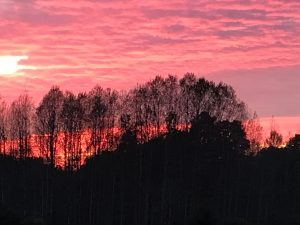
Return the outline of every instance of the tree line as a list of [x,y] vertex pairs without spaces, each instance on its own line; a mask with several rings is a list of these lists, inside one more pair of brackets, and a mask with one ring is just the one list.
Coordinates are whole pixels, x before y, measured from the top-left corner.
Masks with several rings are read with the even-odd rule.
[[[75,225],[178,225],[282,225],[299,225],[300,196],[299,192],[300,182],[300,136],[295,136],[283,150],[272,146],[262,150],[255,155],[246,154],[251,145],[240,121],[217,120],[204,111],[191,122],[190,130],[174,130],[143,143],[138,143],[136,134],[128,131],[121,139],[116,151],[105,151],[88,159],[86,163],[77,171],[62,170],[43,163],[42,159],[27,158],[19,159],[9,156],[0,156],[0,224]],[[6,221],[21,221],[15,223]]]
[[[0,159],[0,224],[75,225],[227,225],[282,225],[294,225],[299,224],[300,195],[298,190],[300,186],[300,135],[291,138],[285,147],[281,146],[282,136],[273,129],[266,141],[267,148],[260,145],[261,129],[258,119],[254,117],[243,122],[248,116],[247,108],[243,102],[239,100],[231,87],[222,83],[216,84],[201,78],[197,78],[192,74],[187,74],[179,80],[172,75],[166,78],[158,77],[127,92],[119,92],[97,86],[89,92],[76,94],[61,91],[58,87],[52,87],[35,109],[28,95],[22,95],[8,106],[3,102],[1,106],[0,115],[1,152]],[[30,157],[33,153],[33,141],[38,147],[40,159]],[[56,166],[62,153],[63,169]],[[86,164],[80,164],[87,155]]]
[[35,156],[41,157],[53,167],[59,165],[71,170],[79,168],[87,157],[116,149],[122,138],[132,134],[137,135],[137,143],[144,143],[158,136],[177,130],[186,130],[190,129],[192,121],[204,111],[219,121],[228,120],[228,121],[243,120],[249,116],[245,103],[238,98],[233,88],[225,83],[215,83],[204,78],[197,78],[193,73],[187,73],[180,79],[171,75],[165,78],[159,76],[128,91],[118,91],[110,89],[105,89],[97,85],[91,91],[75,94],[69,91],[64,92],[57,86],[52,87],[35,108],[31,98],[26,94],[21,95],[9,105],[2,100],[0,104],[0,153],[7,154],[20,158]]
[[[138,143],[137,136],[128,131],[121,139],[116,151],[105,151],[88,159],[86,163],[78,171],[61,170],[45,164],[40,160],[31,158],[17,159],[6,156],[0,156],[0,205],[8,211],[13,211],[18,217],[37,222],[37,224],[62,225],[70,224],[75,225],[113,224],[126,225],[154,225],[158,224],[167,225],[200,225],[220,223],[228,225],[239,215],[249,219],[251,215],[244,215],[244,210],[238,208],[238,198],[235,194],[236,189],[231,185],[232,178],[236,176],[249,145],[240,121],[217,120],[206,112],[201,112],[199,116],[191,121],[190,130],[174,130],[142,143]],[[2,217],[10,218],[8,213]],[[206,214],[210,215],[207,219]]]

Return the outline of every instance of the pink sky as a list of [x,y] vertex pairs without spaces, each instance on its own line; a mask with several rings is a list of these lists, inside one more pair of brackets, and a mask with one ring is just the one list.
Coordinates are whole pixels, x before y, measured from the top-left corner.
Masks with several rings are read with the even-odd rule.
[[128,89],[157,75],[174,74],[180,76],[188,71],[216,81],[224,81],[232,85],[243,100],[262,117],[276,116],[278,121],[287,117],[293,119],[294,123],[288,123],[296,130],[298,126],[300,111],[300,0],[264,0],[260,1],[242,0],[180,0],[165,1],[115,0],[0,0],[0,56],[24,56],[19,62],[19,70],[14,74],[0,74],[0,94],[10,101],[26,90],[38,102],[52,85],[58,85],[65,89],[76,91],[87,91],[97,83],[105,87],[120,89]]

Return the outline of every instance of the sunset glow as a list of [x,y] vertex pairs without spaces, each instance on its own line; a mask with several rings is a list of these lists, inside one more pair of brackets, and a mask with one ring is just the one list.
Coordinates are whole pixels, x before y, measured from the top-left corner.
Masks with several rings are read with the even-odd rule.
[[17,71],[21,68],[18,64],[20,60],[24,59],[28,59],[28,57],[24,56],[0,56],[0,75],[9,75],[17,73]]
[[0,225],[204,225],[300,225],[300,0],[0,0]]
[[158,74],[165,76],[171,73],[180,77],[188,71],[215,81],[223,81],[233,85],[239,96],[248,104],[250,109],[257,112],[260,117],[292,117],[299,116],[300,108],[299,104],[294,104],[299,100],[300,78],[300,35],[300,2],[279,0],[269,1],[240,1],[236,0],[224,1],[147,1],[125,0],[101,1],[79,0],[75,2],[68,0],[59,1],[32,0],[20,1],[0,0],[0,57],[0,82],[1,94],[9,101],[15,99],[20,92],[27,91],[37,103],[52,85],[58,85],[63,89],[77,92],[89,90],[97,84],[106,87],[126,90],[146,81]]

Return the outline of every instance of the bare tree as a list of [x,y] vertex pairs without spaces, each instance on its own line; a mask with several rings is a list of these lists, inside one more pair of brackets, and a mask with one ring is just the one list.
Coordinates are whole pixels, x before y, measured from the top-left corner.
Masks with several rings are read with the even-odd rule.
[[214,85],[214,83],[212,82],[210,82],[203,78],[201,78],[196,81],[196,82],[191,88],[191,89],[193,92],[193,96],[191,100],[193,108],[193,117],[195,118],[200,116],[201,112],[206,111],[208,111],[209,112],[211,108],[211,99],[212,101],[211,94],[211,90]]
[[181,112],[185,129],[188,129],[192,120],[194,116],[193,113],[192,99],[194,98],[194,93],[193,88],[195,85],[197,80],[195,75],[191,73],[186,73],[183,78],[179,80],[181,92]]
[[247,118],[248,117],[247,112],[246,105],[237,98],[235,91],[232,87],[228,85],[221,82],[220,84],[214,86],[212,94],[213,103],[213,107],[214,107],[211,113],[214,116],[219,120],[227,120],[231,121],[236,120],[243,120]]
[[55,164],[56,154],[57,151],[58,137],[60,129],[59,117],[62,109],[63,99],[63,94],[59,87],[52,87],[48,93],[44,97],[39,105],[36,110],[36,130],[41,140],[40,148],[42,149],[45,145],[45,155],[47,159],[49,159],[50,163],[54,168]]
[[89,94],[89,104],[88,117],[90,134],[90,142],[89,146],[95,154],[100,154],[101,151],[105,150],[109,150],[115,147],[116,145],[115,141],[116,137],[116,130],[118,118],[118,101],[119,97],[117,92],[110,89],[103,90],[100,86],[96,86]]
[[9,123],[10,137],[13,143],[17,145],[12,147],[13,153],[14,154],[19,157],[22,158],[30,156],[31,152],[30,138],[31,138],[33,112],[34,106],[31,98],[26,94],[20,96],[17,100],[13,101],[10,107],[9,114]]
[[274,129],[273,128],[270,132],[270,136],[266,139],[266,144],[270,147],[277,147],[277,148],[281,146],[283,142],[283,137],[279,132]]
[[164,104],[164,114],[165,118],[166,128],[168,132],[172,132],[179,128],[180,112],[180,88],[179,86],[177,77],[170,75],[165,79],[163,94]]
[[110,150],[114,149],[117,145],[116,141],[117,139],[115,129],[117,125],[119,115],[118,114],[119,103],[118,98],[119,100],[119,96],[118,92],[110,89],[106,89],[105,93],[106,95],[106,107],[107,105],[106,117],[105,122],[106,120],[106,138],[105,136],[106,144],[106,150]]
[[150,138],[151,121],[150,120],[152,112],[152,111],[149,105],[149,94],[146,87],[142,86],[138,86],[128,94],[129,108],[128,114],[132,114],[131,118],[135,127],[139,141],[144,142],[149,140]]
[[104,130],[104,126],[105,120],[104,122],[105,115],[107,108],[104,101],[104,92],[102,88],[98,86],[97,85],[89,94],[89,107],[88,118],[89,122],[90,138],[89,151],[92,151],[93,154],[99,154],[102,148],[101,141],[103,138]]
[[0,154],[6,154],[6,145],[8,133],[7,126],[7,122],[8,110],[6,102],[4,100],[0,99]]
[[81,158],[82,146],[81,144],[84,121],[84,110],[82,105],[80,99],[70,92],[67,92],[65,95],[60,116],[60,119],[62,124],[63,138],[64,160],[65,168],[69,170],[75,170],[79,168],[81,164]]

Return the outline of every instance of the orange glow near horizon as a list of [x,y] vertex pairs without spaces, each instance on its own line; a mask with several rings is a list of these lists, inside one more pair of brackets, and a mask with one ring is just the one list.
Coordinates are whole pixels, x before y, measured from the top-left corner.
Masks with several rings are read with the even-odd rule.
[[260,121],[261,126],[265,129],[263,133],[265,137],[268,137],[269,133],[270,133],[272,124],[272,119],[274,124],[273,125],[275,130],[282,134],[285,142],[296,134],[300,134],[300,116],[295,116],[291,117],[263,117],[259,119]]
[[[101,145],[101,151],[114,151],[117,147],[118,141],[120,137],[121,133],[120,128],[115,128],[109,131],[108,129],[102,130],[103,134],[100,145]],[[50,152],[46,153],[47,149],[47,146],[43,145],[39,142],[40,135],[32,134],[29,139],[31,151],[29,156],[37,158],[43,158],[45,163],[49,163],[47,160],[47,153],[49,158]],[[88,146],[90,146],[91,133],[88,129],[79,133],[78,134],[80,138],[81,159],[79,165],[83,165],[86,159],[96,154],[95,150],[90,149]],[[65,133],[60,132],[62,133],[58,134],[57,145],[55,149],[55,163],[57,167],[64,168],[65,164],[65,154],[69,154],[67,151],[66,153],[63,141]],[[146,140],[143,141],[143,133],[147,131],[148,138],[150,139],[157,136],[157,132],[160,134],[164,134],[168,131],[166,125],[161,125],[161,126],[158,132],[155,126],[150,126],[146,128],[138,128],[139,133],[137,137],[141,142],[148,141]],[[1,149],[2,153],[18,156],[18,140],[9,140],[5,142],[6,149]],[[110,134],[108,134],[113,131],[113,136],[117,141],[111,147],[108,140]],[[183,125],[178,125],[177,128],[179,130],[184,130]]]
[[[283,135],[283,144],[279,147],[285,147],[288,140],[296,134],[300,132],[300,117],[284,118],[276,118],[270,117],[268,118],[262,118],[258,119],[259,123],[263,127],[262,134],[262,139],[260,144],[261,148],[266,147],[265,140],[268,136],[271,129],[271,125],[273,120],[273,128],[281,134]],[[81,158],[79,165],[83,165],[86,159],[96,154],[96,152],[89,150],[87,146],[90,145],[91,132],[87,130],[79,133],[80,138]],[[43,158],[45,163],[49,163],[46,158],[46,146],[41,146],[39,142],[39,135],[33,134],[30,138],[30,144],[31,150],[30,157]],[[65,158],[65,154],[70,154],[64,151],[64,146],[63,142],[64,134],[60,133],[58,136],[55,158],[56,166],[59,167],[64,168]],[[157,136],[157,131],[160,134],[164,134],[168,131],[165,125],[161,125],[159,132],[154,126],[146,128],[140,128],[140,134],[138,137],[141,141],[143,132],[148,132],[149,137],[150,139]],[[109,146],[106,134],[109,131],[103,131],[103,137],[101,141],[101,151],[114,151],[118,145],[113,146]],[[12,151],[17,151],[18,147],[18,142],[16,141],[8,140],[5,145],[6,146],[5,150],[6,154],[14,154]],[[119,139],[121,132],[119,128],[114,128],[112,132],[114,138]],[[177,128],[179,130],[185,130],[184,125],[178,125]],[[2,143],[1,148],[2,153],[4,152]],[[294,121],[299,121],[299,123],[295,125]],[[295,126],[290,126],[293,122]],[[49,158],[49,151],[48,156]]]
[[[30,155],[31,157],[40,158],[44,159],[45,163],[49,163],[46,156],[47,147],[43,145],[40,145],[39,140],[39,135],[32,134],[29,140],[31,150]],[[84,164],[85,160],[96,153],[91,151],[93,150],[88,150],[87,146],[89,145],[89,141],[91,137],[91,133],[88,131],[83,131],[78,134],[80,137],[81,159],[79,164],[81,165]],[[65,153],[63,141],[64,137],[64,133],[60,133],[58,136],[57,145],[55,149],[55,158],[56,166],[63,168],[65,160],[65,154],[70,154],[66,151]],[[12,151],[16,151],[18,150],[18,141],[7,140],[6,144],[6,148],[5,150],[6,154],[13,154]],[[108,142],[105,134],[101,141],[102,151],[109,151],[114,150],[117,146],[108,146]],[[120,130],[116,128],[117,129],[113,129],[114,137],[118,138],[120,134]],[[48,151],[48,158],[50,153]],[[15,154],[19,155],[17,152]]]

